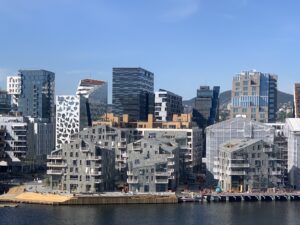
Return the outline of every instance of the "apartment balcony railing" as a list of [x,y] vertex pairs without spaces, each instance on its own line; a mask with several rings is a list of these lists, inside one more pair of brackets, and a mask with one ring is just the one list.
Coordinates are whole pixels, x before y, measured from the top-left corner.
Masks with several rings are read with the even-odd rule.
[[47,165],[47,167],[59,167],[57,168],[61,167],[63,168],[68,166],[67,165],[66,163],[58,163],[48,162]]
[[102,179],[95,179],[95,183],[102,183]]
[[168,179],[155,179],[155,183],[158,184],[168,184]]
[[167,177],[171,175],[169,172],[155,172],[154,175],[157,176],[166,176]]
[[244,176],[248,174],[244,171],[227,171],[227,173],[226,174],[230,176],[235,175],[240,176]]
[[249,168],[250,166],[250,164],[229,164],[228,167],[235,168]]
[[175,165],[175,162],[172,161],[167,163],[168,166],[172,166]]
[[62,155],[47,155],[47,159],[62,159]]
[[47,174],[50,175],[63,175],[64,171],[62,170],[47,170]]
[[271,171],[270,174],[271,175],[275,176],[282,175],[282,172],[280,171]]
[[131,171],[127,171],[127,175],[129,176],[133,176],[133,172]]
[[102,172],[100,171],[94,171],[90,173],[92,177],[93,176],[101,176],[102,174]]
[[80,151],[85,152],[89,152],[89,148],[87,147],[80,147]]
[[136,179],[127,179],[127,183],[130,184],[137,184],[138,182],[138,180]]
[[86,159],[89,160],[94,161],[98,161],[102,159],[102,157],[100,156],[90,156]]

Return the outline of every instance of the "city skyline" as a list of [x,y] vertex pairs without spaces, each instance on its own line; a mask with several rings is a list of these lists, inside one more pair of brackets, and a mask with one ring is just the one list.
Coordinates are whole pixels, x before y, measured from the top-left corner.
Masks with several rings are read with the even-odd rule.
[[[42,3],[35,0],[25,1],[1,1],[0,16],[1,35],[0,40],[3,45],[0,60],[0,87],[5,88],[6,76],[15,75],[19,69],[44,69],[55,72],[57,80],[56,94],[73,94],[80,79],[90,78],[108,81],[109,90],[111,94],[112,67],[141,67],[153,72],[155,76],[155,90],[163,88],[183,96],[183,100],[195,97],[194,91],[201,85],[221,85],[221,92],[231,88],[231,78],[241,71],[255,69],[259,71],[278,74],[278,89],[293,94],[293,83],[300,82],[296,78],[300,71],[297,67],[297,54],[300,49],[298,38],[300,34],[297,28],[300,20],[297,10],[300,4],[296,1],[289,1],[289,5],[279,1],[271,1],[261,2],[257,0],[250,1],[245,0],[241,1],[235,0],[224,1],[216,0],[211,1],[205,0],[174,0],[143,2],[135,1],[127,4],[116,1],[105,2],[91,1],[83,5],[80,1],[46,1]],[[174,77],[178,80],[169,85],[169,80]],[[65,82],[69,84],[66,88]]]

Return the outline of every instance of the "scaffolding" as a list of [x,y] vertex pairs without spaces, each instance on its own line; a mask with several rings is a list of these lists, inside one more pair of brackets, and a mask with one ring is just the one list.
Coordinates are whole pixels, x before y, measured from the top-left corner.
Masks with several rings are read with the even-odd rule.
[[219,151],[219,147],[222,143],[230,141],[234,139],[260,139],[266,142],[266,143],[273,144],[275,139],[275,128],[255,121],[250,120],[246,118],[238,117],[240,118],[235,118],[224,121],[211,126],[207,127],[205,131],[206,133],[206,167],[209,172],[213,173],[214,161],[217,156],[218,158]]

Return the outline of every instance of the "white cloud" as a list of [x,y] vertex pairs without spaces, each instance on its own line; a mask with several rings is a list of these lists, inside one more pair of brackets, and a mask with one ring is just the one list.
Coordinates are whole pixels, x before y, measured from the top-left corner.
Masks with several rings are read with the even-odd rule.
[[184,19],[189,17],[192,16],[197,13],[200,7],[200,0],[171,0],[167,2],[169,2],[170,8],[164,13],[163,18],[168,21],[176,21]]

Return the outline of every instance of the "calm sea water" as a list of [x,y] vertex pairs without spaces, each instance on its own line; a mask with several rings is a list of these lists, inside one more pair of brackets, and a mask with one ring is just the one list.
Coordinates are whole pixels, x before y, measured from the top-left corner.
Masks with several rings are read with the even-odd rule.
[[46,224],[55,225],[90,225],[99,224],[108,225],[112,224],[121,225],[179,225],[183,224],[212,225],[296,225],[300,224],[300,202],[280,202],[250,203],[223,203],[197,204],[189,203],[174,205],[130,205],[98,206],[51,206],[29,205],[22,205],[18,208],[0,208],[0,225],[42,225]]

